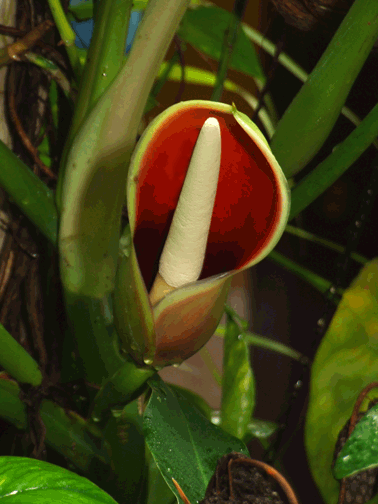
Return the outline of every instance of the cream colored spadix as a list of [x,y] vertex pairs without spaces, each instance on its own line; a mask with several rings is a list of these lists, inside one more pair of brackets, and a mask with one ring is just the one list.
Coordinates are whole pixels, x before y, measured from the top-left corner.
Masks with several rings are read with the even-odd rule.
[[168,235],[159,263],[159,272],[150,293],[150,301],[154,305],[168,293],[176,288],[195,281],[199,278],[203,265],[218,182],[221,156],[221,142],[220,125],[216,118],[210,117],[204,123],[195,145],[186,176]]

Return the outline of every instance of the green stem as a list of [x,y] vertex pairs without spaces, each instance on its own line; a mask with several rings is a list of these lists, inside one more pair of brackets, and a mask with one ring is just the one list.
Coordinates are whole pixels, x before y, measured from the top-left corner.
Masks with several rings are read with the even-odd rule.
[[57,236],[58,218],[52,191],[9,149],[0,139],[0,184],[7,192],[13,201],[29,219],[51,243],[56,244],[57,240]]
[[[243,23],[242,26],[244,31],[249,38],[260,47],[273,57],[276,51],[276,45],[258,31]],[[304,83],[308,78],[308,73],[290,57],[282,51],[278,58],[279,63],[291,73]],[[341,113],[356,126],[361,122],[360,118],[352,111],[347,107],[343,106],[341,110]],[[374,145],[378,148],[378,141],[374,141]]]
[[65,45],[70,62],[73,69],[76,77],[76,81],[78,81],[81,75],[82,69],[78,51],[77,50],[75,44],[76,35],[66,17],[61,4],[59,0],[48,0],[49,6],[55,23],[58,29],[60,35]]
[[374,139],[378,136],[378,103],[363,120],[359,126],[340,144],[336,147],[332,153],[310,173],[293,189],[292,193],[291,208],[289,220],[293,218],[309,205],[339,178],[361,155],[372,143]]
[[[265,348],[277,353],[284,355],[296,360],[301,361],[304,357],[301,353],[284,344],[264,336],[259,335],[246,330],[243,330],[247,344],[250,345],[262,348]],[[214,334],[221,337],[225,337],[226,327],[224,324],[220,324],[217,328]]]
[[60,210],[61,204],[62,191],[67,157],[81,125],[99,99],[108,88],[124,64],[125,54],[125,48],[132,5],[132,0],[102,0],[99,4],[93,33],[82,77],[80,81],[79,91],[75,106],[74,114],[63,152],[56,191],[56,202]]
[[[285,231],[293,235],[298,237],[324,246],[339,253],[344,253],[345,249],[346,248],[341,245],[304,230],[288,224],[285,229]],[[351,252],[351,258],[362,265],[366,264],[370,260],[357,253]]]
[[62,192],[62,206],[60,226],[60,249],[62,282],[66,290],[86,296],[100,299],[113,289],[117,261],[121,211],[124,202],[127,171],[146,101],[168,46],[188,5],[189,0],[151,0],[147,8],[125,65],[92,110],[77,134],[67,160]]
[[0,355],[0,366],[6,370],[14,379],[21,383],[28,383],[35,387],[40,385],[42,381],[42,375],[37,363],[30,355],[5,329],[1,323],[0,326],[0,346],[1,350]]
[[[185,82],[205,86],[215,86],[215,76],[212,72],[190,66],[185,66]],[[229,91],[237,94],[245,100],[252,110],[256,110],[258,102],[257,98],[240,86],[227,78],[224,82],[224,88]],[[274,126],[266,109],[262,108],[259,112],[258,115],[265,129],[267,135],[270,139],[274,132]],[[179,64],[174,64],[168,76],[168,80],[177,81],[181,81],[181,68]],[[159,75],[165,74],[168,64],[169,63],[165,62],[161,66]]]
[[133,4],[132,0],[100,0],[94,29],[80,86],[75,108],[75,112],[70,129],[68,144],[74,138],[82,122],[98,100],[108,88],[124,64],[124,55],[130,17]]
[[[323,294],[325,294],[331,286],[331,282],[323,278],[309,270],[299,265],[295,262],[286,257],[278,252],[274,250],[267,256],[276,263],[283,267],[287,270],[291,272],[311,285],[317,290]],[[343,292],[342,289],[338,289],[338,292],[341,296]]]
[[[99,449],[96,445],[101,437],[101,433],[96,426],[75,414],[73,412],[69,413],[64,409],[49,401],[43,401],[39,411],[43,423],[46,428],[46,442],[59,453],[69,460],[82,471],[89,471],[92,460],[97,459],[105,463],[110,463],[105,449]],[[0,374],[0,416],[20,429],[27,429],[27,418],[24,404],[19,397],[20,390],[17,384],[12,381],[6,380]]]
[[279,342],[263,336],[261,336],[251,332],[246,332],[245,336],[247,344],[258,347],[268,349],[275,352],[280,354],[285,355],[295,360],[300,361],[303,359],[303,355],[299,352],[295,350],[290,347]]
[[240,27],[242,18],[247,4],[247,0],[234,0],[234,7],[230,19],[230,23],[226,32],[219,63],[216,80],[211,99],[213,101],[220,101],[222,96],[224,83],[231,60],[234,47]]
[[60,87],[65,95],[69,100],[72,100],[71,91],[72,91],[70,83],[65,75],[56,64],[52,61],[38,54],[28,51],[24,56],[27,60],[43,69],[50,74]]
[[353,4],[326,50],[308,79],[294,99],[279,123],[271,143],[272,150],[288,179],[300,171],[317,153],[327,138],[337,119],[351,87],[371,50],[378,35],[378,2],[374,0],[356,0]]

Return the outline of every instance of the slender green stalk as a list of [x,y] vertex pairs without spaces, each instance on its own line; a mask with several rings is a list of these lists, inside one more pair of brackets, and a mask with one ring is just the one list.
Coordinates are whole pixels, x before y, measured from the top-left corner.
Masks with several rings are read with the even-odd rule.
[[46,20],[30,31],[22,38],[17,40],[13,43],[8,45],[4,48],[0,50],[0,67],[8,64],[15,60],[17,60],[35,45],[46,33],[49,30],[53,27],[53,22]]
[[[277,353],[284,355],[299,361],[303,360],[303,355],[290,347],[282,343],[264,336],[259,335],[255,333],[248,331],[244,331],[245,336],[245,340],[248,345],[257,346],[255,347],[265,348]],[[215,331],[215,335],[222,337],[225,337],[226,328],[225,324],[220,324]]]
[[213,101],[220,101],[222,96],[224,83],[231,60],[234,47],[240,27],[242,18],[247,4],[247,0],[234,0],[234,6],[230,18],[230,23],[226,32],[219,63],[216,80],[211,99]]
[[[302,229],[296,227],[288,224],[285,229],[285,231],[293,235],[298,237],[321,245],[335,251],[340,253],[344,253],[345,249],[343,246],[327,239],[325,239],[319,236]],[[357,253],[351,252],[351,258],[362,265],[366,264],[370,260]]]
[[45,70],[55,80],[62,90],[65,95],[68,99],[72,99],[71,94],[72,89],[69,81],[66,76],[54,62],[38,54],[28,51],[24,56],[27,60]]
[[272,150],[288,179],[300,171],[317,153],[327,138],[339,115],[351,87],[371,50],[378,35],[378,2],[374,0],[356,0],[353,4],[326,50],[308,79],[294,99],[279,123],[271,143]]
[[79,296],[74,293],[65,292],[66,309],[69,323],[72,332],[76,338],[76,344],[85,372],[86,379],[90,382],[100,384],[122,368],[124,361],[123,357],[119,354],[118,342],[112,326],[111,320],[106,320],[106,313],[111,311],[104,296],[103,300],[92,299],[88,297]]
[[75,74],[77,82],[81,76],[82,70],[81,64],[78,52],[76,48],[75,43],[76,35],[66,17],[61,4],[59,0],[48,0],[49,6],[55,23],[58,29],[60,35],[65,45],[70,62]]
[[68,157],[62,191],[62,203],[60,227],[60,249],[62,282],[67,291],[100,299],[113,289],[117,260],[121,210],[124,202],[127,171],[131,155],[134,148],[137,132],[148,96],[168,46],[187,7],[189,0],[151,0],[139,28],[126,64],[94,107],[76,136]]
[[[267,256],[276,263],[283,267],[305,281],[311,285],[317,290],[323,294],[325,294],[331,286],[331,282],[323,278],[309,270],[301,266],[278,252],[274,250]],[[338,289],[338,293],[342,296],[343,290],[342,289]]]
[[303,355],[299,352],[295,350],[290,347],[279,342],[256,334],[251,332],[246,332],[245,337],[247,344],[258,347],[268,349],[280,354],[285,355],[295,360],[300,361],[303,359]]
[[[214,87],[215,83],[215,76],[212,72],[190,66],[185,66],[185,82],[195,84]],[[257,98],[240,86],[227,78],[224,82],[224,88],[237,94],[245,100],[252,110],[256,110],[258,102]],[[270,139],[274,132],[274,126],[268,113],[264,107],[259,111],[258,115],[265,129],[267,135]],[[179,64],[174,64],[168,76],[168,80],[177,81],[181,81],[181,68]],[[168,63],[164,62],[161,66],[159,74],[160,76],[166,72]]]
[[[242,26],[244,31],[249,38],[260,47],[273,57],[277,46],[258,31],[243,23]],[[304,83],[308,78],[308,73],[290,57],[282,51],[278,57],[279,63],[291,73]],[[356,126],[361,122],[360,118],[352,111],[348,107],[342,106],[341,113]],[[378,148],[378,141],[374,141],[374,145]]]
[[59,210],[61,205],[62,190],[65,173],[66,160],[80,126],[98,100],[108,88],[124,64],[124,55],[132,4],[132,0],[103,0],[99,4],[93,33],[82,77],[80,81],[79,93],[76,101],[74,114],[62,157],[56,193],[56,200]]
[[52,191],[0,140],[0,184],[7,192],[13,201],[46,238],[53,244],[57,244],[57,236],[58,218]]
[[[92,423],[73,413],[69,413],[62,408],[50,401],[43,401],[39,411],[43,423],[46,428],[46,442],[59,453],[72,462],[75,466],[84,471],[89,471],[91,462],[95,459],[99,460],[104,463],[110,463],[105,448],[98,448],[97,445],[102,436],[101,432]],[[19,399],[20,389],[15,382],[2,379],[0,374],[0,417],[15,425],[19,429],[27,429],[27,417],[24,403]]]
[[4,369],[16,380],[21,383],[27,383],[33,386],[39,386],[42,381],[42,374],[35,360],[30,355],[5,329],[1,323],[0,326],[0,346],[1,350],[0,355],[0,366]]
[[129,23],[133,2],[132,0],[100,0],[91,42],[88,52],[87,59],[80,85],[73,119],[70,130],[69,140],[75,136],[83,120],[106,90],[117,75],[124,63],[124,56]]
[[372,143],[374,139],[378,136],[378,103],[363,120],[359,126],[321,163],[310,173],[293,189],[292,193],[291,208],[289,220],[293,218],[309,205],[339,178],[361,155]]

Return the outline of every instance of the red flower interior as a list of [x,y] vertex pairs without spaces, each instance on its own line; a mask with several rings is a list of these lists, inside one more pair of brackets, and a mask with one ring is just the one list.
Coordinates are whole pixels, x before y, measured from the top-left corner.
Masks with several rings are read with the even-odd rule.
[[159,129],[153,134],[139,167],[136,201],[136,223],[134,241],[139,264],[146,285],[149,290],[157,273],[159,259],[165,242],[197,138],[205,120],[209,117],[216,117],[220,123],[222,148],[219,180],[204,264],[200,279],[241,268],[259,254],[269,240],[277,224],[282,202],[276,177],[269,163],[254,142],[230,114],[223,113],[203,106],[194,106],[169,117],[159,125]]

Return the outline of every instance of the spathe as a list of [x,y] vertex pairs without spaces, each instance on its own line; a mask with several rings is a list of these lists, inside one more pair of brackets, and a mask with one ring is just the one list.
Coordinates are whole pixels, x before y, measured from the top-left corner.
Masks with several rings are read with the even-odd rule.
[[[187,101],[170,107],[153,121],[142,135],[131,160],[127,190],[128,211],[133,244],[130,258],[121,262],[114,299],[117,330],[125,347],[137,361],[159,366],[181,362],[199,350],[212,335],[221,317],[232,275],[259,262],[272,250],[281,236],[288,218],[290,195],[286,180],[263,135],[245,114],[238,112],[234,106],[206,101]],[[216,117],[221,127],[222,148],[220,174],[203,269],[199,280],[171,292],[152,309],[147,295],[157,272],[159,259],[173,216],[196,140],[203,123],[210,117]]]

